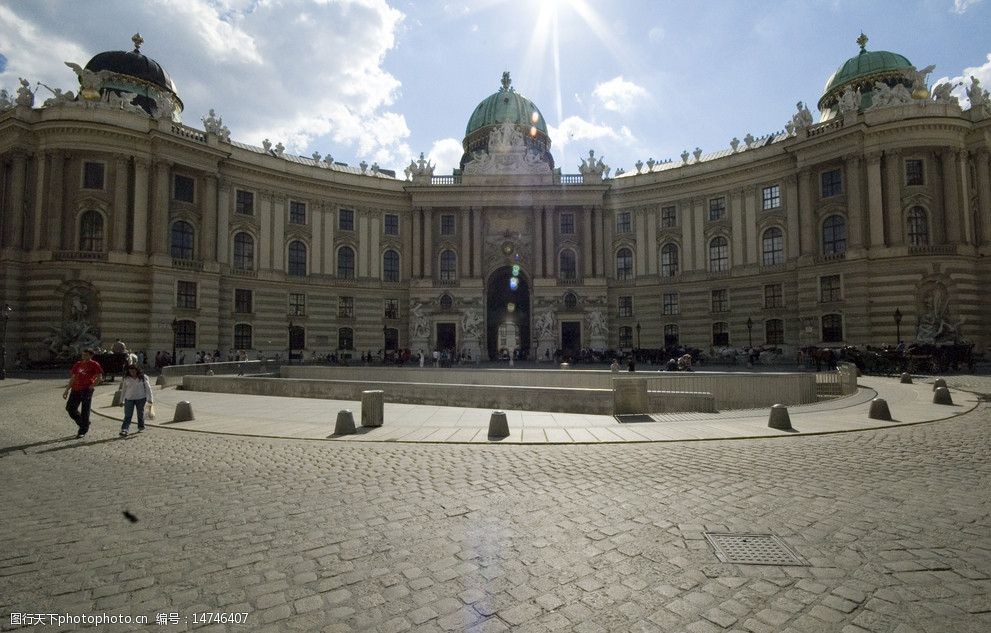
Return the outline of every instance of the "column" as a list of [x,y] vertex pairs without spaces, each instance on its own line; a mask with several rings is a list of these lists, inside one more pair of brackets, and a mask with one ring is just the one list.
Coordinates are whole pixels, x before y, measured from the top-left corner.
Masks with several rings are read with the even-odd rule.
[[12,156],[12,175],[8,203],[5,209],[3,245],[19,249],[22,245],[25,202],[25,190],[27,157],[25,153],[16,150]]
[[322,203],[316,201],[309,203],[308,208],[309,217],[311,228],[311,236],[310,254],[308,264],[308,270],[309,274],[322,274],[324,271],[324,255],[323,226],[324,216]]
[[411,241],[410,274],[411,278],[422,278],[422,234],[421,209],[413,209],[411,221]]
[[218,200],[218,184],[216,175],[208,174],[203,179],[204,183],[202,200],[200,205],[202,222],[200,229],[200,258],[205,262],[217,262],[217,222]]
[[600,262],[602,263],[601,274],[607,278],[615,278],[615,255],[612,244],[613,240],[615,224],[615,216],[613,210],[602,209],[600,214],[602,219],[602,255]]
[[225,178],[220,178],[217,183],[218,191],[216,230],[216,247],[217,263],[224,264],[228,262],[229,244],[229,225],[230,199],[231,183]]
[[534,227],[533,236],[534,234],[534,278],[545,277],[543,254],[543,233],[542,210],[540,207],[534,207],[532,211],[532,215]]
[[966,244],[975,244],[974,215],[970,207],[969,185],[968,180],[969,175],[968,154],[967,150],[961,150],[958,154],[958,173],[959,191],[961,194],[961,201],[960,206],[963,228],[963,239]]
[[589,278],[593,276],[592,224],[592,209],[589,205],[582,207],[582,242],[583,246],[581,260],[582,263],[581,270],[583,277]]
[[885,152],[884,158],[885,182],[885,220],[887,241],[890,246],[905,244],[904,232],[902,228],[901,189],[902,176],[901,155],[898,150],[890,150]]
[[802,170],[799,174],[798,182],[799,202],[799,219],[801,240],[800,249],[800,254],[814,254],[818,251],[816,241],[816,219],[813,207],[813,173],[809,170]]
[[729,207],[728,212],[731,218],[732,236],[731,261],[733,266],[738,266],[744,264],[744,248],[743,211],[741,203],[741,191],[731,192],[729,199]]
[[127,217],[129,208],[128,201],[128,159],[122,156],[117,156],[115,161],[114,198],[114,206],[112,212],[112,233],[111,250],[119,252],[127,252]]
[[640,208],[632,210],[636,239],[635,271],[637,276],[645,276],[647,269],[647,262],[648,258],[647,249],[647,239],[646,214],[645,209]]
[[861,180],[861,158],[857,155],[848,155],[845,160],[845,182],[847,186],[848,232],[849,245],[852,250],[862,248],[864,242],[863,237],[863,220]]
[[658,262],[658,246],[657,242],[658,220],[659,209],[655,205],[647,210],[647,237],[646,248],[648,261],[647,270],[647,275],[657,275],[659,271]]
[[787,253],[788,259],[795,259],[799,257],[801,252],[800,247],[800,226],[799,217],[800,215],[798,189],[798,174],[791,174],[784,179],[785,187],[785,192],[787,224]]
[[363,209],[356,209],[356,213],[359,217],[356,220],[356,226],[359,240],[357,270],[357,277],[362,278],[371,276],[371,269],[370,260],[372,248],[369,219],[367,210]]
[[258,239],[257,250],[259,254],[259,270],[269,270],[273,268],[272,255],[272,244],[275,238],[272,232],[272,196],[271,192],[265,191],[258,191],[259,234]]
[[285,195],[278,193],[271,196],[271,219],[272,269],[287,272],[286,248],[286,230],[285,232],[288,199]]
[[370,240],[369,257],[369,276],[375,279],[381,279],[380,269],[381,259],[382,213],[377,210],[369,219],[368,223]]
[[746,245],[744,262],[748,264],[753,264],[759,262],[757,229],[756,216],[756,187],[749,186],[744,189],[743,198],[745,210],[745,216],[744,225],[746,233]]
[[482,253],[483,249],[482,232],[482,215],[479,209],[471,209],[473,245],[472,247],[473,269],[473,276],[480,279],[483,273],[482,266]]
[[324,247],[323,257],[324,265],[323,272],[326,274],[335,274],[336,270],[336,261],[335,242],[336,216],[334,212],[337,207],[332,203],[323,203],[323,210],[324,220],[323,224],[324,232]]
[[433,208],[424,208],[424,235],[423,258],[423,271],[422,276],[427,279],[432,277],[433,260],[434,256],[433,251],[433,232],[434,228],[433,215]]
[[543,226],[542,230],[543,236],[543,261],[545,276],[550,277],[555,277],[556,262],[552,256],[554,228],[553,227],[553,214],[546,207],[542,207]]
[[867,174],[869,227],[870,245],[873,249],[885,246],[881,177],[881,155],[879,151],[867,155]]
[[704,230],[704,199],[696,198],[692,204],[693,242],[694,262],[693,269],[703,271],[707,270],[707,251]]
[[149,189],[150,167],[149,162],[141,158],[135,158],[134,162],[135,168],[135,188],[133,218],[132,252],[143,253],[147,252],[149,203]]
[[960,203],[957,189],[958,183],[958,152],[954,150],[944,150],[942,154],[943,206],[946,229],[946,241],[951,244],[961,242],[960,209]]
[[49,195],[50,199],[48,209],[47,234],[42,241],[48,250],[59,250],[61,246],[61,232],[62,234],[65,202],[64,195],[65,186],[64,177],[64,169],[66,156],[62,151],[57,151],[52,154],[50,189]]
[[36,170],[33,220],[32,249],[36,250],[42,248],[44,231],[45,230],[44,221],[47,215],[45,205],[48,186],[46,179],[46,170],[49,154],[45,152],[37,152],[35,159],[35,170]]
[[695,246],[693,237],[694,235],[694,225],[692,211],[692,200],[677,202],[679,222],[682,228],[682,235],[679,268],[681,272],[689,271],[694,269]]
[[460,213],[459,228],[461,235],[461,251],[459,254],[458,259],[460,266],[460,277],[466,279],[470,277],[471,261],[470,230],[470,209],[466,208],[462,208]]
[[170,189],[170,163],[158,160],[155,164],[155,189],[151,212],[151,238],[150,251],[152,255],[166,255],[168,251],[168,232]]
[[599,276],[606,276],[604,265],[605,252],[608,248],[609,243],[606,239],[606,233],[604,227],[604,209],[600,207],[593,207],[592,212],[592,225],[596,233],[596,239],[594,245],[595,251],[595,266],[594,275]]
[[983,245],[991,245],[991,172],[989,172],[989,151],[981,148],[976,155],[976,166],[978,186],[978,212],[979,234]]

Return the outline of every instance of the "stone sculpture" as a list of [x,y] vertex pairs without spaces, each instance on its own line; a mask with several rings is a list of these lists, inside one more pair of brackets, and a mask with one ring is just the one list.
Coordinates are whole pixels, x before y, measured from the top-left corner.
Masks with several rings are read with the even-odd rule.
[[860,106],[861,100],[861,95],[859,91],[848,87],[841,95],[837,103],[838,110],[842,113],[856,112]]
[[206,117],[202,118],[204,129],[207,133],[211,133],[216,135],[223,141],[230,142],[230,130],[223,124],[222,117],[218,117],[215,112],[211,107]]
[[934,87],[932,92],[933,100],[938,103],[947,103],[952,105],[959,106],[959,99],[950,93],[956,88],[963,85],[961,81],[954,84],[950,82],[944,82]]
[[591,336],[605,336],[608,331],[605,320],[601,311],[597,309],[590,311],[586,316],[586,324]]
[[548,310],[543,310],[537,317],[534,322],[534,328],[537,335],[537,339],[542,341],[547,340],[553,340],[555,337],[555,317],[552,311]]
[[934,282],[924,296],[925,312],[920,316],[917,331],[917,339],[920,343],[931,344],[957,342],[961,340],[959,329],[961,323],[951,321],[949,306],[949,293],[945,285],[940,282]]
[[966,90],[966,94],[970,102],[972,108],[987,105],[989,102],[989,96],[988,91],[982,88],[980,84],[980,80],[975,76],[971,76],[971,85]]
[[411,338],[416,339],[423,339],[429,337],[429,328],[426,317],[423,313],[423,308],[422,303],[418,302],[410,309]]
[[412,160],[404,171],[408,179],[412,179],[415,182],[429,181],[433,177],[435,166],[433,163],[426,159],[424,153],[421,152],[418,160]]
[[17,90],[16,102],[17,106],[24,107],[33,107],[34,101],[34,92],[31,91],[29,81],[23,78],[19,78],[20,86]]
[[464,313],[462,317],[462,328],[465,338],[474,339],[480,338],[480,330],[482,322],[482,318],[480,312],[477,308],[468,308]]
[[920,70],[913,67],[906,70],[905,73],[906,78],[912,81],[912,88],[911,93],[912,97],[919,99],[926,99],[929,95],[927,84],[927,76],[935,69],[935,65],[930,65]]
[[550,174],[550,165],[537,153],[526,148],[524,142],[522,132],[513,124],[507,121],[489,133],[488,150],[478,150],[473,153],[472,158],[465,166],[464,173],[468,175],[487,175],[504,174],[523,175]]
[[596,158],[593,150],[590,149],[588,159],[582,158],[579,167],[579,171],[583,176],[586,181],[600,180],[608,177],[610,169],[602,160],[602,158]]

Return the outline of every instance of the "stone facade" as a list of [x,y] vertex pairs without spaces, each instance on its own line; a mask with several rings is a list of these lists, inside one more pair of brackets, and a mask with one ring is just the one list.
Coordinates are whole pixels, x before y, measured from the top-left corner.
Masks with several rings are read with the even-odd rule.
[[[41,360],[56,352],[52,332],[73,324],[96,330],[106,344],[119,337],[138,350],[172,350],[175,319],[180,350],[247,348],[269,354],[287,350],[290,317],[303,354],[409,348],[453,347],[488,356],[499,318],[516,322],[519,346],[535,356],[560,347],[659,348],[666,342],[705,348],[715,345],[881,344],[902,340],[971,340],[980,351],[991,345],[991,112],[983,102],[963,110],[956,102],[927,99],[846,112],[815,125],[801,119],[785,133],[735,143],[725,151],[646,166],[608,179],[605,165],[573,176],[532,168],[536,155],[525,154],[503,172],[488,167],[440,177],[413,162],[404,181],[374,166],[353,167],[231,141],[211,112],[205,132],[116,103],[61,100],[39,107],[10,104],[0,111],[0,295],[15,308],[8,327],[9,347]],[[513,266],[527,293],[519,313],[492,310],[506,295],[489,283],[501,270]]]

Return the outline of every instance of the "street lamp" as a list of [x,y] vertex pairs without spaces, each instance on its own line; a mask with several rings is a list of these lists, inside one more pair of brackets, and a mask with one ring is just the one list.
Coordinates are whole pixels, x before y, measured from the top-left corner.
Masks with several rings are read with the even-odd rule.
[[902,315],[899,309],[897,307],[893,315],[896,326],[896,345],[901,343],[900,330],[900,324],[902,320]]
[[634,357],[637,358],[641,347],[641,325],[639,321],[637,321],[635,326],[637,338],[637,349],[635,353]]
[[173,318],[170,325],[172,330],[173,335],[172,346],[172,359],[171,364],[176,365],[178,364],[176,355],[177,351],[177,336],[178,322],[177,318]]
[[288,353],[287,364],[291,365],[293,348],[293,333],[294,323],[292,315],[287,315],[287,324],[288,346]]
[[753,323],[752,318],[748,317],[746,324],[748,331],[748,339],[749,347],[751,348],[753,347],[752,342],[752,335]]
[[6,333],[8,321],[13,308],[5,302],[0,309],[0,380],[5,380],[6,376]]

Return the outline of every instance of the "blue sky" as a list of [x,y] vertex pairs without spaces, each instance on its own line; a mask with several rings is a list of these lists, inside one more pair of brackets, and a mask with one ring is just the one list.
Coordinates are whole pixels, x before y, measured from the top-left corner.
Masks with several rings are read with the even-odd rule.
[[431,156],[442,174],[458,162],[467,118],[478,102],[498,89],[502,71],[511,71],[514,88],[534,101],[549,124],[555,160],[565,173],[576,173],[579,158],[593,148],[612,167],[630,170],[637,160],[675,158],[684,150],[716,151],[748,133],[759,136],[782,129],[801,100],[814,107],[831,72],[859,50],[855,40],[862,30],[871,38],[866,48],[901,53],[917,66],[937,65],[929,81],[975,74],[991,86],[991,0],[676,2],[637,0],[470,0],[459,2],[356,0],[110,0],[84,3],[67,1],[10,2],[0,7],[0,54],[8,60],[0,72],[0,87],[13,91],[19,78],[74,90],[75,76],[62,62],[84,63],[99,51],[131,49],[130,36],[139,30],[146,41],[141,50],[169,71],[185,104],[184,122],[197,128],[209,108],[215,108],[238,141],[259,145],[266,137],[308,157],[314,150],[352,164],[364,160],[399,170],[421,151]]

